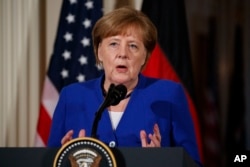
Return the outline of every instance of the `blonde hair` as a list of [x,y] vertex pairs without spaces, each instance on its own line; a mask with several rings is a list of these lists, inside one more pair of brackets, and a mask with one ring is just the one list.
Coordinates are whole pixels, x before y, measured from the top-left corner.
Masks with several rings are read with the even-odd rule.
[[144,45],[147,51],[146,61],[153,50],[156,44],[157,38],[157,31],[155,26],[154,25],[146,15],[141,12],[130,7],[123,7],[116,9],[109,13],[105,15],[97,21],[92,31],[93,42],[94,50],[95,55],[97,64],[101,64],[98,58],[98,47],[104,38],[112,36],[126,34],[128,29],[131,28],[135,28],[140,34],[142,38],[143,42]]

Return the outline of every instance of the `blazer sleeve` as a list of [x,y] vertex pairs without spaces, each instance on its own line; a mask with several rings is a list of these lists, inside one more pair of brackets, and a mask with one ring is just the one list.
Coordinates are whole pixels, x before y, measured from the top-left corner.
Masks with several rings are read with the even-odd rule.
[[67,96],[66,91],[65,89],[62,89],[59,99],[59,100],[56,106],[55,110],[53,114],[52,121],[51,130],[50,128],[50,133],[48,141],[48,146],[51,147],[57,147],[61,146],[61,140],[62,138],[65,134],[64,125],[65,121],[66,109],[66,100]]
[[180,85],[176,87],[174,99],[175,100],[173,109],[172,114],[172,122],[173,132],[172,130],[174,143],[177,146],[185,147],[184,148],[191,157],[199,164],[201,163],[199,155],[198,146],[196,139],[194,124],[192,120],[192,119],[187,100],[183,87]]

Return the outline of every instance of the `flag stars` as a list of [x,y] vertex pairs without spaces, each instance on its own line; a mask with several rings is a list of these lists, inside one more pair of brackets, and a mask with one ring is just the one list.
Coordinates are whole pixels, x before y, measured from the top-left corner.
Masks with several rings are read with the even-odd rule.
[[91,20],[90,20],[86,18],[83,22],[83,24],[85,28],[86,29],[90,27],[91,27]]
[[86,58],[83,54],[79,59],[80,64],[83,65],[87,64],[88,63],[87,60],[87,56]]
[[78,82],[84,82],[85,80],[85,75],[81,74],[80,73],[77,77]]
[[93,9],[94,5],[93,6],[93,1],[90,0],[86,2],[85,5],[87,9]]
[[70,52],[66,50],[65,50],[62,55],[63,56],[65,60],[67,60],[71,58],[71,52]]
[[62,78],[67,78],[69,76],[68,71],[69,70],[63,69],[61,72]]
[[75,21],[75,16],[71,14],[67,14],[69,15],[66,17],[66,19],[68,22],[68,24],[76,22]]
[[68,32],[66,32],[66,34],[64,36],[65,41],[68,42],[73,40],[73,34]]
[[69,0],[71,5],[74,4],[78,3],[77,2],[77,0]]
[[84,48],[85,47],[90,46],[90,39],[86,37],[84,37],[81,41],[81,42]]

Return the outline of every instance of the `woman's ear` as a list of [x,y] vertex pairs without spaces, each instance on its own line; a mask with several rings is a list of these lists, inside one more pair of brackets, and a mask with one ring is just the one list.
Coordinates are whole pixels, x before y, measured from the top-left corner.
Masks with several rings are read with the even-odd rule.
[[143,63],[142,64],[141,69],[142,71],[145,67],[151,54],[152,53],[146,53],[146,56]]
[[102,63],[103,58],[101,52],[101,42],[98,46],[97,53],[97,57],[100,63],[101,61]]
[[151,54],[147,52],[146,55],[146,56],[143,62],[142,63],[142,67],[145,66],[145,65],[147,62],[150,55]]

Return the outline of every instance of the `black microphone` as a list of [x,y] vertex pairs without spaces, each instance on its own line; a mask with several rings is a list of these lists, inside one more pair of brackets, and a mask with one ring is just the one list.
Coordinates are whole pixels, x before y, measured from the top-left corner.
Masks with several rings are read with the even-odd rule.
[[100,119],[102,114],[106,107],[109,107],[110,105],[114,106],[118,104],[119,104],[120,101],[124,99],[127,93],[127,89],[124,85],[120,84],[116,86],[113,84],[110,85],[110,86],[107,94],[104,101],[101,105],[96,113],[94,121],[92,125],[91,137],[98,138],[96,132],[97,132],[98,124],[98,123]]

